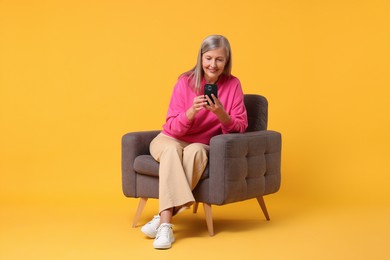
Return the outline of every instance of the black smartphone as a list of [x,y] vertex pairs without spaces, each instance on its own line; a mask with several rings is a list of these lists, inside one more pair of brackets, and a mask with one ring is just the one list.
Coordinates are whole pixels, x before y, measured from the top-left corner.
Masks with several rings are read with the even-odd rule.
[[[205,84],[204,87],[204,95],[207,96],[205,95],[209,96],[209,97],[212,101],[215,105],[215,103],[211,95],[212,94],[214,94],[215,97],[218,98],[218,88],[216,84]],[[207,101],[208,105],[210,104]]]

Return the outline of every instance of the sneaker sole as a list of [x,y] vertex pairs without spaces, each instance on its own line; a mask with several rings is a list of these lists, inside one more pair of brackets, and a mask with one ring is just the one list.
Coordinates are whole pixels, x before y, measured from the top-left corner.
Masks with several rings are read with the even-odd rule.
[[154,248],[157,249],[167,249],[171,248],[173,242],[172,242],[168,244],[164,244],[156,246],[154,243]]

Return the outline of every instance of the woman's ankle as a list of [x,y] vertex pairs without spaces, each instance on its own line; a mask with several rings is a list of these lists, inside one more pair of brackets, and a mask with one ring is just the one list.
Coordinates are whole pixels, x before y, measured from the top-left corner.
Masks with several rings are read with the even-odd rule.
[[173,212],[173,208],[170,208],[165,210],[161,212],[160,213],[160,223],[171,223],[172,219]]

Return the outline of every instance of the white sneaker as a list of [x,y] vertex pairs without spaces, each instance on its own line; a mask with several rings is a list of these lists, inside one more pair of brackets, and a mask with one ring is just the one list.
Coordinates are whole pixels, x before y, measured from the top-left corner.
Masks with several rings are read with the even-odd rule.
[[171,247],[171,245],[175,240],[174,236],[173,235],[172,224],[166,223],[162,223],[158,229],[156,237],[153,244],[155,249],[167,249]]
[[145,224],[141,229],[142,232],[147,236],[151,238],[155,238],[157,233],[157,230],[160,225],[160,217],[159,215],[155,215],[152,220]]

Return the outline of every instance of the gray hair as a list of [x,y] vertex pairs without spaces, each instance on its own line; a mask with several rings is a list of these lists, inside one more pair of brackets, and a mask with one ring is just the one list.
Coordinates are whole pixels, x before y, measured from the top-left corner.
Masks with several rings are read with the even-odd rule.
[[202,58],[203,54],[209,51],[224,47],[226,52],[226,63],[222,74],[224,75],[231,76],[232,62],[231,48],[228,39],[221,35],[210,35],[204,39],[201,45],[200,49],[198,53],[197,62],[194,68],[187,72],[183,73],[183,75],[187,75],[190,77],[192,85],[197,93],[201,93],[201,83],[204,73],[202,66]]

